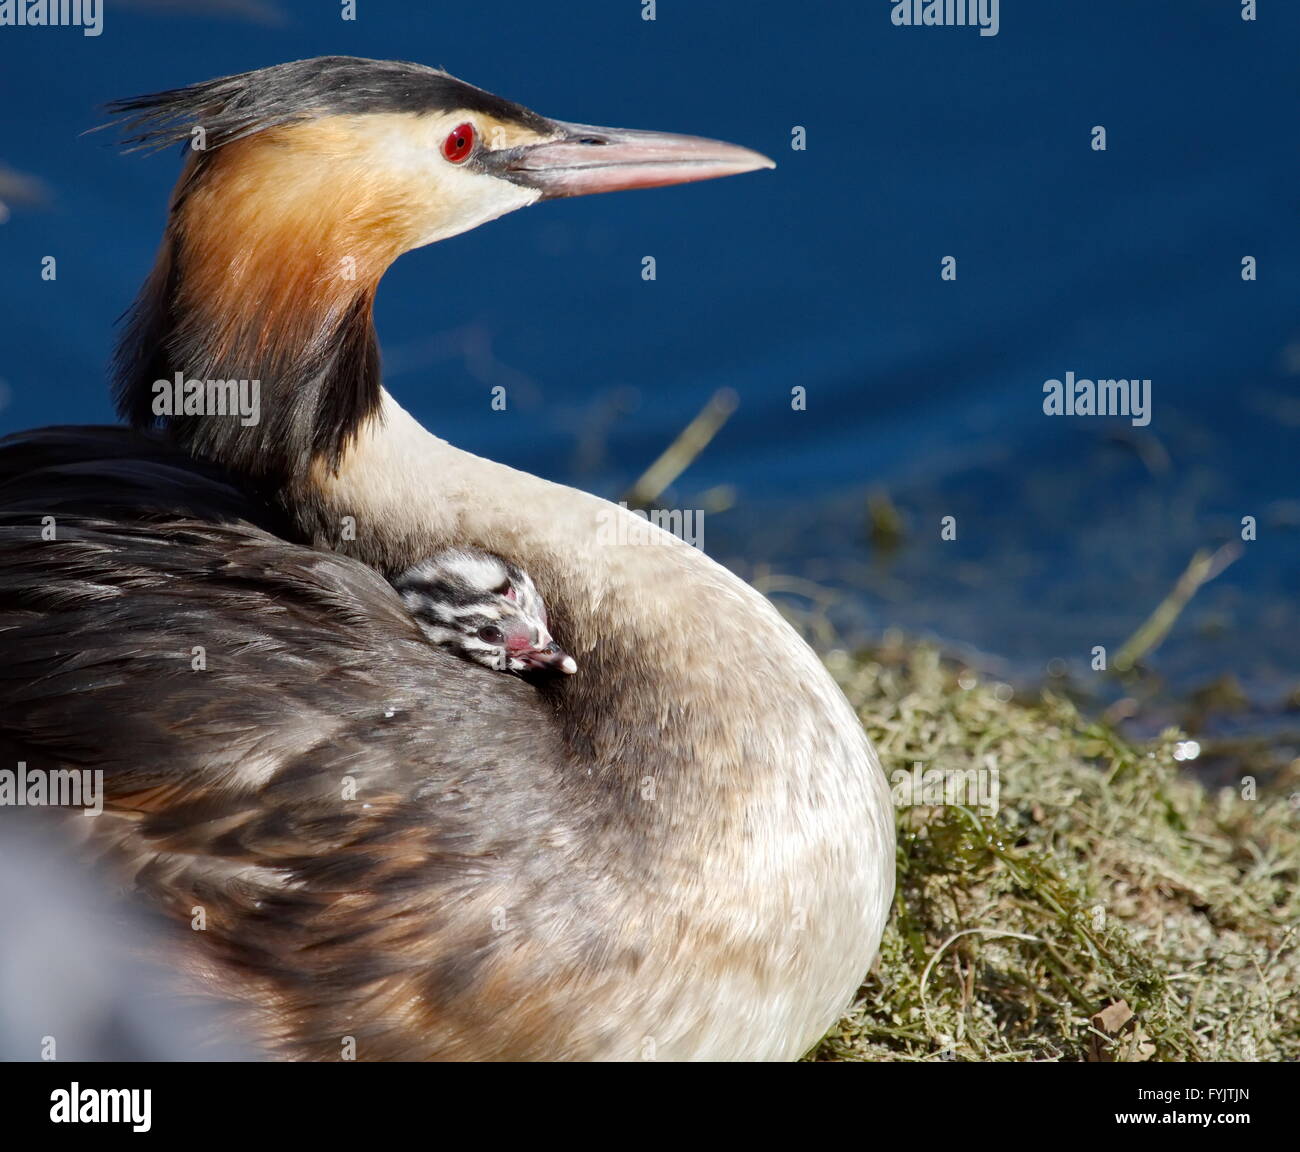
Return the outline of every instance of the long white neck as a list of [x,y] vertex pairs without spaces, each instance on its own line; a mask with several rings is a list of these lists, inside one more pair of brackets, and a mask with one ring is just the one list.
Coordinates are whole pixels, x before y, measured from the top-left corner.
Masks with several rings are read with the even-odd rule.
[[[607,501],[468,454],[429,434],[385,392],[379,417],[364,426],[336,474],[319,469],[313,479],[321,509],[320,542],[395,570],[453,543],[496,551],[529,571],[547,603],[555,638],[578,659],[580,671],[556,689],[555,706],[577,777],[587,779],[655,849],[654,858],[671,871],[674,844],[706,830],[707,844],[682,843],[681,876],[658,879],[694,893],[697,909],[737,927],[735,908],[759,931],[783,928],[759,950],[769,961],[753,978],[781,1003],[781,990],[843,1008],[874,953],[893,892],[893,821],[884,777],[860,722],[818,658],[763,596],[701,552]],[[793,1020],[808,1003],[788,1005]]]

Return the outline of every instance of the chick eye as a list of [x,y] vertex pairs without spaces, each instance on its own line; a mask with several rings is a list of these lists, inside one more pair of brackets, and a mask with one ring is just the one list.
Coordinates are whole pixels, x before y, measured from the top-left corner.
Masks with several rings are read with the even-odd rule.
[[443,154],[448,161],[457,164],[463,163],[469,156],[473,150],[476,136],[474,127],[468,123],[464,123],[452,131],[445,140],[442,147]]
[[489,644],[501,644],[504,640],[504,636],[502,632],[498,627],[492,626],[486,626],[479,629],[477,635],[480,640]]

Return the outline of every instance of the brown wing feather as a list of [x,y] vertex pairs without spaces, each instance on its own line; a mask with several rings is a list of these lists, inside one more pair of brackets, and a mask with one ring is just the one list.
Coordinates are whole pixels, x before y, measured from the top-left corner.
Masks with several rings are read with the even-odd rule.
[[[202,907],[207,927],[188,934],[195,969],[263,1008],[262,1029],[285,1054],[334,1059],[345,1035],[357,1037],[360,1057],[599,1055],[599,1036],[566,1037],[563,988],[576,967],[609,948],[564,879],[581,869],[571,854],[582,812],[565,801],[565,759],[550,712],[528,685],[458,660],[428,645],[386,581],[356,561],[287,542],[266,530],[268,514],[221,477],[154,440],[113,429],[27,434],[0,448],[0,742],[32,768],[66,766],[103,769],[107,802],[92,839],[156,903],[183,925]],[[542,921],[566,927],[544,950],[529,925]],[[42,539],[39,517],[54,516],[55,540]]]

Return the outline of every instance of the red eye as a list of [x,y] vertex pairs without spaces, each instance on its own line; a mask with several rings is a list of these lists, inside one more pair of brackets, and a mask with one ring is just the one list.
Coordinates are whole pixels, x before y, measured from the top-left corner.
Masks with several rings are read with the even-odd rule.
[[450,162],[459,164],[465,161],[473,150],[475,141],[475,129],[470,123],[464,123],[451,132],[444,142],[442,149],[445,157]]

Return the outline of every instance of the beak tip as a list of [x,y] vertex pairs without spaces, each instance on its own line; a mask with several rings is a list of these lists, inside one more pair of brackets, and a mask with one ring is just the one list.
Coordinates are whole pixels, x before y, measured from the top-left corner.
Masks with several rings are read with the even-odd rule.
[[559,665],[560,671],[566,674],[574,674],[577,670],[577,664],[573,657],[566,655]]

